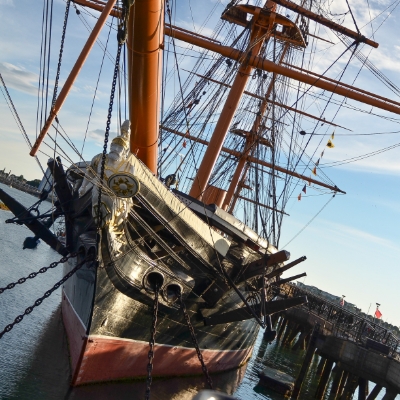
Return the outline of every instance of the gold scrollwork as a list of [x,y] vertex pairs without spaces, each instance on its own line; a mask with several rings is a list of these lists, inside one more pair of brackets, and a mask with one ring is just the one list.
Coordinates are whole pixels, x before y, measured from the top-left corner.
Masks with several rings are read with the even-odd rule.
[[127,173],[115,173],[108,178],[108,185],[115,195],[120,198],[131,198],[139,192],[140,188],[140,183],[138,179],[134,175]]

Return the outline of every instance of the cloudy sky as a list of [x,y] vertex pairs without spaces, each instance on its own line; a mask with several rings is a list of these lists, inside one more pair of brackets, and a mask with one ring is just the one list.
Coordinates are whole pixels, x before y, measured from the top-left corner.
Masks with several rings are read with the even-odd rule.
[[[287,210],[290,215],[284,222],[282,245],[287,243],[293,259],[305,255],[309,260],[290,271],[290,276],[307,270],[306,284],[311,284],[337,295],[346,295],[346,299],[366,311],[373,311],[375,302],[380,302],[384,320],[400,325],[398,285],[400,281],[400,202],[400,147],[358,161],[341,164],[343,160],[364,155],[400,143],[400,116],[347,101],[349,108],[343,107],[335,118],[336,123],[350,130],[337,129],[335,133],[335,148],[325,152],[323,170],[336,185],[348,193],[344,196],[336,196],[311,223],[306,225],[330,199],[332,195],[318,196],[312,191],[299,202],[296,193]],[[38,130],[38,81],[39,77],[42,27],[42,2],[27,0],[0,0],[0,69],[26,131],[33,143]],[[105,127],[116,45],[115,30],[111,28],[111,33],[107,44],[110,27],[106,25],[100,37],[101,42],[95,45],[59,115],[61,126],[80,151],[83,147],[84,158],[89,159],[101,151],[102,139]],[[380,43],[378,50],[363,45],[362,52],[370,62],[394,83],[400,82],[400,56],[398,34],[400,13],[397,2],[386,0],[350,0],[350,6],[362,33]],[[28,156],[28,148],[2,94],[0,100],[0,167],[31,179],[42,177],[35,160]],[[175,20],[176,25],[209,35],[227,1],[205,0],[200,1],[179,0]],[[87,25],[91,28],[96,20],[92,16],[83,12],[78,16],[71,7],[60,80],[60,87],[74,63],[88,35]],[[361,64],[357,61],[346,71],[345,82],[399,101],[399,97],[364,67],[360,73]],[[314,33],[334,43],[325,43],[315,54],[315,71],[322,73],[345,48],[329,29],[320,28]],[[53,90],[65,5],[63,0],[54,0],[51,63],[49,78],[49,93]],[[341,19],[350,29],[355,29],[345,0],[332,2],[330,10],[332,18]],[[48,138],[38,157],[45,166],[48,157],[53,155],[55,144]],[[348,59],[344,58],[329,73],[333,79],[341,72]],[[108,50],[101,72],[100,67],[104,45]],[[356,105],[366,110],[364,114],[357,113],[350,107]],[[117,132],[117,119],[113,117],[112,132]],[[78,156],[68,149],[68,156],[75,160]],[[206,17],[210,17],[206,26],[202,25]],[[64,139],[58,138],[61,147]],[[89,120],[92,102],[94,106]]]

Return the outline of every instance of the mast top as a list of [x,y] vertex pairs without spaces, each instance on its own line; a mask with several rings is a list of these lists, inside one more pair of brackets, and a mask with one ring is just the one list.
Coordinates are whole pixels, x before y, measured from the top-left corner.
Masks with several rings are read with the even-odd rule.
[[369,39],[362,35],[359,31],[357,32],[353,31],[338,24],[301,6],[296,4],[289,0],[274,0],[275,3],[293,11],[304,16],[333,30],[354,39],[358,43],[364,43],[375,48],[379,47],[378,43]]

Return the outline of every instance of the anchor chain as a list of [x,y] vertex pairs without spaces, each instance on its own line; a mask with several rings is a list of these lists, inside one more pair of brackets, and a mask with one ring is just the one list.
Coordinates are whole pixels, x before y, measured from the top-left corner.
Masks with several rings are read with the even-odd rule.
[[150,392],[152,380],[153,361],[154,357],[154,351],[155,339],[157,320],[158,309],[159,299],[159,288],[156,284],[155,291],[155,296],[153,310],[153,317],[151,330],[151,334],[149,343],[150,349],[148,353],[148,359],[149,359],[147,367],[147,376],[146,387],[145,400],[150,400]]
[[102,220],[101,204],[102,190],[102,185],[104,178],[105,165],[106,159],[110,128],[111,122],[112,112],[114,100],[119,67],[122,44],[118,42],[118,47],[113,78],[108,111],[106,126],[103,148],[103,151],[101,160],[100,179],[98,193],[98,205],[97,203],[98,222],[97,226],[98,232],[97,239],[97,243],[98,249],[100,242],[100,232]]
[[58,64],[57,68],[56,77],[54,85],[54,89],[52,101],[52,108],[54,108],[57,98],[58,87],[60,75],[61,66],[63,53],[65,38],[68,19],[70,6],[70,0],[67,0],[65,13],[63,27],[61,40],[59,56]]
[[40,271],[30,273],[27,277],[20,278],[19,280],[15,282],[9,283],[6,287],[0,288],[0,294],[1,294],[5,291],[11,289],[13,289],[16,285],[25,283],[28,279],[32,279],[36,277],[37,275],[42,274],[46,272],[50,269],[52,269],[58,266],[59,264],[64,263],[70,259],[70,258],[78,256],[78,252],[75,252],[63,257],[58,261],[51,263],[48,267],[44,267],[39,270]]
[[207,366],[206,366],[198,344],[194,329],[191,323],[190,318],[187,312],[186,307],[182,299],[181,293],[179,293],[179,300],[182,311],[188,327],[192,338],[193,343],[194,343],[198,358],[201,364],[203,372],[211,389],[213,389],[213,383],[208,371]]
[[33,305],[27,308],[26,309],[23,314],[18,315],[12,323],[7,325],[0,333],[0,340],[4,335],[4,334],[11,331],[15,325],[21,322],[25,316],[31,313],[33,309],[37,307],[56,290],[63,284],[72,276],[87,262],[93,260],[93,257],[87,257],[82,261],[78,264],[68,273],[50,289],[44,293],[44,295],[36,300]]

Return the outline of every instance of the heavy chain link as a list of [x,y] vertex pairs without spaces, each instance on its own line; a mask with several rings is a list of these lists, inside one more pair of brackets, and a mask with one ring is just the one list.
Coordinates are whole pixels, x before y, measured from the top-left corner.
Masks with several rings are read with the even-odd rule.
[[182,311],[188,327],[192,338],[193,343],[194,343],[198,358],[201,364],[203,372],[211,389],[213,389],[213,383],[208,371],[207,367],[205,364],[203,357],[201,353],[195,333],[194,329],[191,323],[190,318],[187,312],[186,307],[184,303],[181,295],[179,295],[179,300]]
[[153,316],[152,325],[150,333],[151,334],[149,343],[150,349],[148,353],[148,359],[149,359],[147,367],[147,376],[146,387],[145,400],[150,400],[150,392],[152,380],[153,361],[154,357],[154,351],[155,339],[157,320],[158,311],[159,297],[159,289],[157,284],[155,290],[155,295],[153,309]]
[[100,182],[98,192],[98,202],[97,206],[98,218],[98,229],[97,244],[99,249],[100,231],[102,222],[101,203],[102,189],[102,185],[104,177],[105,166],[107,151],[109,136],[111,121],[113,105],[115,93],[118,74],[119,69],[120,57],[122,47],[122,43],[118,43],[118,47],[113,78],[112,86],[108,111],[106,127],[105,135],[104,140],[102,157],[101,161]]
[[36,277],[37,275],[42,274],[46,272],[50,269],[57,267],[59,264],[64,263],[70,259],[70,258],[78,256],[78,252],[75,252],[63,257],[58,261],[51,263],[48,267],[44,267],[39,270],[40,271],[30,273],[27,277],[20,278],[18,281],[8,284],[6,287],[0,288],[0,294],[1,294],[5,291],[11,289],[13,289],[16,285],[25,283],[28,279],[32,279]]
[[44,295],[36,300],[33,305],[29,307],[25,310],[23,314],[18,315],[13,322],[5,327],[0,333],[0,340],[4,335],[4,334],[11,331],[15,325],[21,322],[25,316],[31,313],[35,307],[37,307],[56,290],[63,284],[83,266],[87,262],[93,260],[93,257],[87,257],[82,261],[78,264],[68,273],[50,289],[44,293]]
[[70,6],[70,0],[67,0],[65,14],[64,18],[64,22],[61,41],[59,57],[57,70],[54,88],[52,103],[52,107],[54,107],[56,100],[57,96],[59,79],[60,75],[61,65],[63,52],[65,37],[68,18]]

